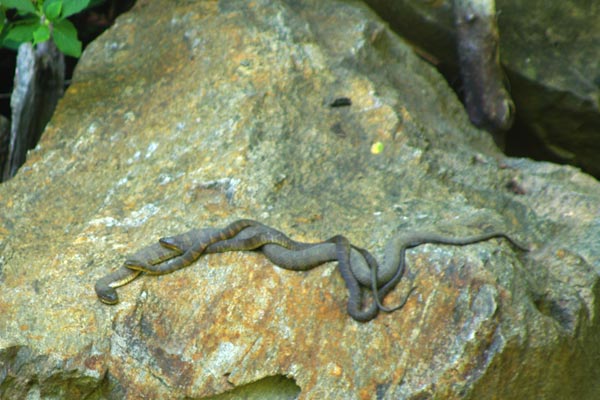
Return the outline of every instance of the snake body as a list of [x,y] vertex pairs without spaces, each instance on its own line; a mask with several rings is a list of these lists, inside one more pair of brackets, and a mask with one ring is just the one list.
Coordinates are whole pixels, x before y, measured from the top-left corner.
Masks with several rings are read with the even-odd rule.
[[188,248],[179,256],[158,264],[145,263],[143,260],[137,262],[125,261],[128,268],[144,271],[149,274],[160,275],[170,273],[188,266],[195,262],[205,251],[211,244],[229,239],[235,236],[242,230],[248,227],[262,224],[256,221],[247,219],[240,219],[230,224],[221,230],[214,231],[202,240],[194,241],[189,248]]
[[[378,309],[388,312],[396,311],[405,304],[414,287],[406,294],[402,302],[397,306],[390,308],[383,306],[382,299],[397,286],[403,275],[405,267],[405,256],[406,250],[423,244],[468,245],[495,238],[504,238],[521,250],[527,250],[527,248],[503,232],[497,231],[459,238],[454,238],[431,232],[423,231],[397,234],[386,246],[382,267],[368,251],[351,245],[344,236],[337,236],[327,241],[311,244],[294,241],[278,230],[259,224],[257,224],[242,231],[234,238],[211,245],[208,252],[242,251],[260,249],[270,261],[282,268],[293,270],[307,270],[327,262],[338,260],[340,272],[349,290],[348,312],[355,320],[368,321],[376,316]],[[185,235],[164,238],[160,240],[162,244],[174,249],[185,249],[191,242],[203,240],[203,230],[194,230]],[[371,288],[377,308],[371,307],[361,312],[362,295],[358,283]]]
[[[400,233],[390,240],[385,248],[383,264],[379,265],[368,251],[351,245],[350,256],[350,266],[353,274],[360,284],[370,288],[377,281],[377,287],[387,287],[393,289],[403,275],[405,250],[424,244],[466,245],[501,237],[506,239],[517,248],[527,251],[528,247],[500,231],[496,231],[459,238],[455,238],[426,231],[418,231],[408,233]],[[270,261],[282,268],[293,270],[308,270],[324,263],[338,260],[337,244],[330,240],[312,244],[295,241],[276,229],[258,223],[253,226],[242,231],[236,237],[210,245],[206,252],[211,253],[260,249]],[[198,229],[190,231],[183,235],[161,238],[160,242],[165,246],[174,249],[184,250],[194,242],[203,241],[206,229]],[[161,266],[151,266],[151,271]]]
[[[118,296],[115,288],[122,286],[134,280],[142,272],[155,275],[167,273],[161,263],[182,255],[196,244],[201,243],[196,249],[210,242],[203,252],[207,254],[220,253],[228,251],[254,250],[262,246],[267,257],[275,264],[287,269],[296,270],[307,270],[323,263],[335,260],[335,255],[332,251],[324,253],[318,250],[315,245],[293,241],[281,232],[252,221],[253,223],[233,224],[222,230],[215,228],[194,229],[182,234],[160,239],[160,243],[155,243],[140,250],[128,258],[120,268],[98,280],[95,286],[95,290],[100,300],[107,304],[118,304]],[[216,238],[228,237],[242,229],[235,239],[227,239],[214,242]],[[333,243],[328,243],[328,249],[334,250]],[[239,227],[244,225],[256,225],[245,229]],[[178,262],[178,268],[182,268],[184,263]],[[169,269],[175,264],[171,262]]]
[[[210,245],[204,253],[218,253],[232,251],[259,250],[274,264],[285,269],[297,271],[308,270],[325,263],[338,260],[335,242],[331,239],[316,243],[304,243],[293,240],[280,231],[262,224],[257,224],[243,230],[233,238]],[[160,239],[161,244],[175,250],[184,250],[196,242],[205,240],[206,229],[193,229],[185,234]],[[362,254],[358,251],[356,247],[352,246],[350,256],[352,271],[359,283],[367,287],[371,287],[371,276],[370,267]],[[387,282],[386,275],[392,276],[394,271],[379,274],[378,282],[382,283]],[[160,265],[150,265],[150,273],[156,274],[161,267]]]
[[[362,303],[361,290],[358,281],[352,272],[350,262],[350,257],[352,246],[346,237],[339,235],[333,238],[336,248],[336,253],[338,260],[338,268],[342,276],[350,294],[347,306],[347,310],[350,316],[357,321],[362,322],[366,322],[376,317],[379,311],[378,304],[380,303],[378,299],[372,303],[370,307],[362,311]],[[376,291],[373,296],[377,296]],[[377,286],[375,282],[373,286]]]

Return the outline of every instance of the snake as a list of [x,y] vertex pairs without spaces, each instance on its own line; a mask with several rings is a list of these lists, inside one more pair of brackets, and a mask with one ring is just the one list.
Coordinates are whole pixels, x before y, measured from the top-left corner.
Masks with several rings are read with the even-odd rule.
[[[125,284],[136,278],[142,272],[158,275],[168,273],[187,266],[194,262],[203,253],[218,253],[231,251],[260,249],[270,261],[282,268],[293,270],[307,270],[329,261],[337,260],[340,272],[349,291],[348,312],[356,320],[364,322],[374,318],[380,310],[387,312],[395,311],[404,305],[415,287],[410,290],[400,305],[390,308],[383,306],[382,300],[386,294],[393,290],[403,276],[405,265],[405,253],[407,249],[427,243],[462,245],[475,243],[497,237],[504,237],[519,249],[528,250],[526,246],[518,242],[503,232],[497,231],[460,238],[454,238],[430,232],[414,232],[398,234],[387,243],[384,254],[384,261],[381,267],[369,252],[350,244],[346,238],[339,235],[320,243],[303,243],[292,240],[281,232],[253,220],[238,220],[221,230],[211,228],[195,229],[180,235],[162,238],[159,242],[145,248],[135,254],[126,261],[123,267],[99,280],[96,285],[96,291],[101,301],[108,304],[114,304],[119,301],[114,288]],[[360,285],[371,288],[375,300],[367,310],[361,310],[362,294]]]

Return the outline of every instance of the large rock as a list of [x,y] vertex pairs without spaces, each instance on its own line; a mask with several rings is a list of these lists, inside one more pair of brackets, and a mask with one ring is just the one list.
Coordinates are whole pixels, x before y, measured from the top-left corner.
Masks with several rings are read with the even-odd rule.
[[[513,98],[517,108],[517,124],[508,138],[509,149],[520,154],[529,154],[542,159],[553,160],[580,166],[596,176],[600,177],[600,164],[597,157],[600,152],[600,45],[600,9],[596,3],[585,0],[549,1],[495,0],[501,39],[500,55],[509,79]],[[429,58],[444,64],[446,69],[456,65],[454,26],[452,14],[452,0],[428,1],[398,0],[365,0],[385,18],[396,31],[429,54]]]
[[[309,1],[217,2],[142,1],[85,51],[75,76],[41,142],[17,176],[0,188],[0,398],[198,398],[226,392],[222,398],[280,396],[307,398],[574,398],[594,398],[599,395],[598,274],[600,267],[599,183],[573,168],[502,157],[485,133],[472,128],[461,106],[439,75],[360,2]],[[407,277],[387,300],[396,304],[415,282],[417,289],[403,310],[360,324],[346,314],[347,291],[334,263],[304,273],[275,268],[259,253],[231,253],[207,256],[188,269],[160,277],[145,276],[118,290],[122,301],[114,307],[100,303],[93,290],[94,282],[122,263],[127,255],[165,235],[203,226],[222,226],[239,217],[255,218],[308,242],[341,233],[378,255],[394,233],[428,226],[456,237],[498,227],[531,244],[532,252],[523,255],[499,239],[464,247],[428,245],[409,252]],[[352,106],[332,108],[328,105],[341,95],[351,98]]]

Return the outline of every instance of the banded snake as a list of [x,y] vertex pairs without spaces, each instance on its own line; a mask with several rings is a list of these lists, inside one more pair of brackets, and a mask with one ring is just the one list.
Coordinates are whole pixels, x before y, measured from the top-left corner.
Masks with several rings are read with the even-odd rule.
[[[405,265],[405,253],[407,249],[428,243],[436,244],[463,245],[471,244],[495,238],[505,238],[518,249],[528,251],[527,247],[501,231],[496,231],[460,238],[453,238],[430,232],[419,232],[401,233],[392,238],[385,247],[384,262],[380,265],[368,251],[351,245],[345,237],[338,235],[322,242],[314,243],[305,243],[294,241],[281,232],[254,220],[243,219],[234,222],[222,229],[208,228],[192,230],[180,235],[162,238],[159,242],[143,248],[128,258],[120,268],[97,281],[95,289],[100,300],[107,304],[117,304],[118,298],[115,288],[131,282],[142,272],[152,275],[166,274],[191,265],[203,254],[260,249],[269,260],[281,268],[299,271],[309,270],[324,263],[337,260],[340,272],[349,291],[349,298],[347,308],[349,315],[357,321],[365,322],[375,318],[379,311],[391,312],[402,307],[415,287],[412,288],[398,306],[390,308],[383,306],[382,300],[399,282],[403,276]],[[362,287],[371,288],[374,300],[366,309],[362,311]]]

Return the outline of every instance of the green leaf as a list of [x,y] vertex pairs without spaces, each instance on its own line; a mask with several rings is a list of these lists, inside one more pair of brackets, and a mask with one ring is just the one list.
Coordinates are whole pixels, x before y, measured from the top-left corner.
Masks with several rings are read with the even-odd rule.
[[6,38],[3,38],[0,43],[2,47],[7,48],[12,50],[17,51],[19,47],[22,43],[5,39]]
[[63,10],[61,18],[65,18],[72,15],[77,13],[88,7],[90,0],[63,0]]
[[0,39],[0,43],[2,47],[10,49],[16,51],[18,51],[18,49],[21,43],[20,43],[13,41],[7,40],[4,38],[3,37],[1,41]]
[[63,19],[53,24],[53,40],[60,51],[67,55],[74,57],[80,57],[82,50],[82,43],[78,40],[76,28],[74,26],[69,20]]
[[10,41],[19,42],[19,43],[28,42],[33,40],[33,32],[40,26],[38,20],[30,20],[25,23],[23,23],[16,25],[12,25],[8,27],[8,32],[4,40]]
[[34,5],[31,0],[0,0],[0,4],[1,4],[7,8],[15,8],[19,11],[24,12],[30,12],[35,13],[36,9]]
[[54,21],[60,16],[62,8],[63,5],[62,0],[45,0],[44,3],[44,13],[47,18],[51,21]]
[[47,41],[50,37],[50,31],[49,27],[45,25],[41,25],[33,32],[34,44],[36,44],[41,43]]
[[1,33],[4,27],[6,21],[6,17],[4,7],[1,7],[0,5],[0,33]]

